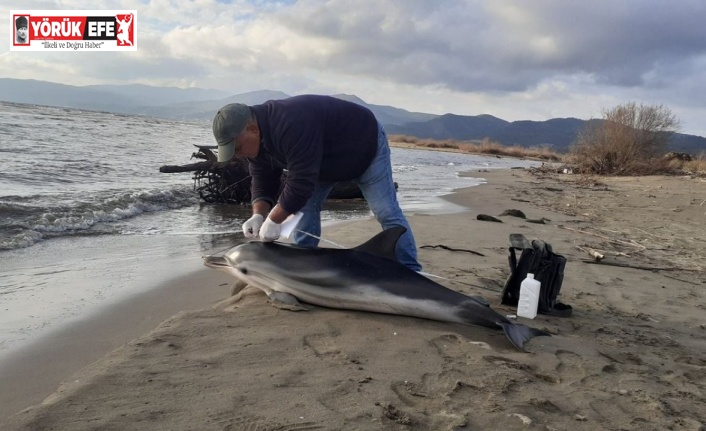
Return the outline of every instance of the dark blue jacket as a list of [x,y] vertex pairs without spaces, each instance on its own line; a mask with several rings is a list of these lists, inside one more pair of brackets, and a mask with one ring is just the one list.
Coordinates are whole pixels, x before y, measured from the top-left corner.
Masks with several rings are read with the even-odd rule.
[[274,206],[274,199],[279,189],[282,170],[288,169],[288,176],[278,202],[286,212],[293,213],[301,209],[312,195],[317,181],[336,182],[354,179],[362,174],[370,164],[376,153],[378,132],[378,122],[371,111],[360,105],[328,96],[303,95],[281,100],[270,101],[250,107],[257,120],[261,136],[260,148],[257,157],[249,159],[252,179],[252,201],[265,200]]

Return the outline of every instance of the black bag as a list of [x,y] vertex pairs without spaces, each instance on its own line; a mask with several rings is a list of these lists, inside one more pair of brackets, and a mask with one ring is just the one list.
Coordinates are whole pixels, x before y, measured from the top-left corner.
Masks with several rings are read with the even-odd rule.
[[[510,275],[507,280],[502,293],[502,304],[514,306],[518,305],[521,283],[526,277],[528,273],[533,273],[535,279],[541,282],[539,303],[537,312],[541,314],[565,317],[572,316],[572,306],[556,301],[563,281],[566,258],[553,252],[551,245],[540,240],[533,240],[530,244],[522,234],[511,234],[509,252]],[[519,262],[515,254],[516,250],[521,250]]]

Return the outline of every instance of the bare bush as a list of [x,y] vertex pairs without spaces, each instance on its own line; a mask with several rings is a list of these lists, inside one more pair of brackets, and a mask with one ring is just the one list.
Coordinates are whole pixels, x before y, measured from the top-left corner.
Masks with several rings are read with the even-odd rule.
[[703,152],[698,155],[694,157],[690,160],[684,161],[683,160],[678,169],[701,176],[706,176],[706,152]]
[[402,135],[389,135],[389,137],[390,141],[415,144],[419,142],[419,138],[415,137],[416,136]]
[[666,168],[666,164],[662,162],[661,157],[665,152],[671,136],[680,129],[680,121],[664,105],[648,106],[631,102],[603,112],[603,121],[589,121],[586,126],[579,134],[570,152],[571,161],[579,172],[598,174],[626,175],[647,174],[662,171]]
[[465,153],[504,156],[520,158],[530,158],[549,161],[558,161],[562,160],[563,156],[547,146],[533,147],[528,148],[517,145],[511,146],[505,146],[498,142],[485,138],[481,142],[473,141],[459,141],[448,139],[444,140],[422,139],[405,135],[389,135],[391,145],[402,144],[408,145],[414,147],[453,151]]

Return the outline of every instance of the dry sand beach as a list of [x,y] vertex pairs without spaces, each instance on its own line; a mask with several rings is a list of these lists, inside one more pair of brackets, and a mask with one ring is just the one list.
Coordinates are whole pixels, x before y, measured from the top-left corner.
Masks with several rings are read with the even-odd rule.
[[[514,309],[499,304],[500,292],[508,272],[507,249],[510,232],[545,240],[568,259],[560,300],[574,306],[571,318],[540,316],[528,323],[555,335],[532,339],[525,353],[515,350],[500,331],[394,316],[318,308],[305,312],[286,312],[269,306],[263,293],[252,290],[238,302],[227,301],[230,289],[218,272],[209,273],[192,288],[221,288],[223,302],[201,310],[180,312],[152,331],[128,343],[71,376],[42,403],[13,415],[1,428],[5,430],[595,430],[706,430],[706,180],[687,177],[600,178],[596,181],[577,176],[517,170],[470,173],[487,179],[487,184],[458,191],[447,199],[469,208],[468,212],[435,216],[410,216],[426,272],[449,278],[441,283],[468,294],[484,296],[500,314],[514,314]],[[325,231],[325,237],[345,246],[356,246],[380,230],[374,220],[341,224]],[[512,216],[499,216],[503,224],[476,220],[478,214],[500,215],[506,209],[520,209],[531,219],[546,219],[543,225]],[[606,256],[600,263],[591,262],[590,248]],[[451,251],[435,245],[479,252]]]

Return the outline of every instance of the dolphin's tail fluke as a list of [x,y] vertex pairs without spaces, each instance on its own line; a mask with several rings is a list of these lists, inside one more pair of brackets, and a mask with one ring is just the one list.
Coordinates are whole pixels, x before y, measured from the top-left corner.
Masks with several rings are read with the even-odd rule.
[[532,328],[522,324],[513,323],[508,321],[509,322],[502,322],[498,323],[503,329],[510,342],[517,348],[524,351],[524,343],[537,336],[550,336],[550,334],[544,331]]

